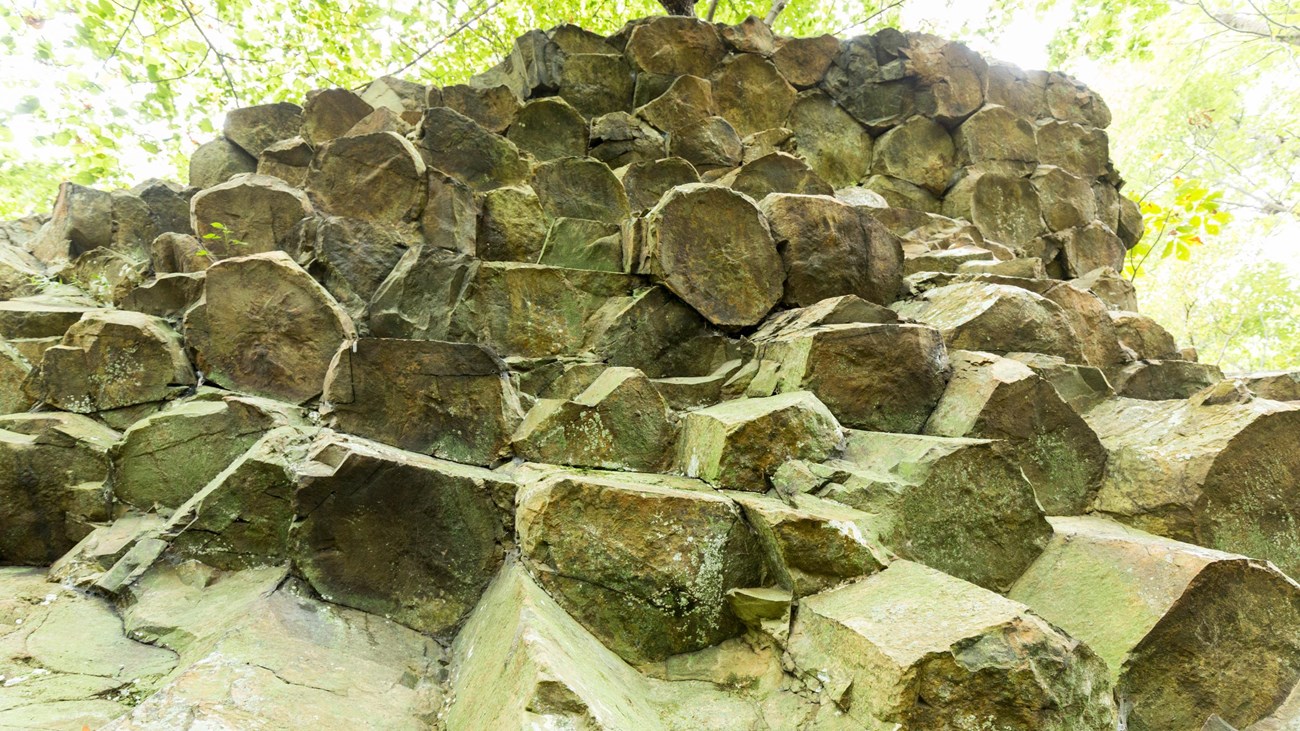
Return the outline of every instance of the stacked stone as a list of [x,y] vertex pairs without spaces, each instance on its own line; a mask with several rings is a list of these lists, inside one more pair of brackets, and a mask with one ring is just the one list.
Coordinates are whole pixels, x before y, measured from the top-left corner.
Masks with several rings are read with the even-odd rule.
[[65,183],[51,217],[0,225],[0,564],[48,569],[1,568],[0,648],[0,726],[166,729],[198,727],[718,729],[1115,729],[1272,728],[1297,718],[1300,647],[1300,523],[1300,405],[1286,373],[1227,382],[1143,314],[1119,270],[1142,225],[1108,158],[1105,103],[1069,77],[989,63],[959,44],[892,30],[852,39],[778,37],[754,17],[733,27],[674,17],[636,20],[608,38],[569,25],[523,35],[500,65],[445,89],[392,79],[229,112],[221,136],[193,154],[188,188],[158,181],[111,194]]

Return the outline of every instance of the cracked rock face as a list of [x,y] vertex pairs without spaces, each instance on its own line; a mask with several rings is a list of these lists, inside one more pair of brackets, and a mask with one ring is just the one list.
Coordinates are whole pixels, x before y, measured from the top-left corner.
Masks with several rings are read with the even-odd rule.
[[1273,731],[1300,725],[1300,540],[1300,391],[1291,372],[1227,379],[1139,309],[1134,287],[1115,270],[1142,235],[1141,215],[1109,159],[1109,110],[1096,94],[1064,74],[1016,69],[930,35],[888,29],[851,39],[782,37],[757,18],[726,26],[684,16],[636,19],[607,37],[568,24],[519,36],[498,64],[445,89],[395,77],[229,112],[220,136],[193,152],[188,187],[155,180],[118,192],[64,184],[51,213],[0,224],[0,621],[0,727],[157,731],[270,728],[930,731]]

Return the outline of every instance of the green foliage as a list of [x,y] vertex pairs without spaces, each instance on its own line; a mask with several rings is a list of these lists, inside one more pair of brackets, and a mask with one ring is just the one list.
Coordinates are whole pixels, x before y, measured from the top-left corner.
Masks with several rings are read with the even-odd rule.
[[1162,259],[1172,256],[1181,261],[1190,261],[1193,247],[1201,245],[1205,236],[1217,236],[1233,216],[1222,205],[1223,191],[1210,191],[1203,181],[1176,177],[1171,181],[1170,202],[1163,206],[1148,198],[1139,203],[1145,226],[1144,237],[1127,253],[1125,274],[1131,279],[1140,275],[1153,254]]

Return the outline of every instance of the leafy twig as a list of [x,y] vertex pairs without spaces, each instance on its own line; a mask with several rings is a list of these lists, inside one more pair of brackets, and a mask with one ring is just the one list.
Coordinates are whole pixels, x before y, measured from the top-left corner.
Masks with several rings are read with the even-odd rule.
[[181,4],[193,24],[208,47],[216,57],[228,84],[231,96],[237,107],[240,103],[238,94],[232,77],[225,63],[225,56],[211,41],[202,27],[189,4],[189,0],[182,0]]

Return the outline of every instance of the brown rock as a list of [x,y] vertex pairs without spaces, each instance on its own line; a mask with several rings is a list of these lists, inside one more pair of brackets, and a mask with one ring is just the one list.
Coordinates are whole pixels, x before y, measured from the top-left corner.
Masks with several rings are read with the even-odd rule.
[[937,195],[942,194],[948,187],[955,170],[955,150],[951,136],[942,126],[929,118],[917,116],[892,129],[877,139],[874,146],[872,172],[893,177],[913,183]]
[[621,182],[604,163],[588,158],[563,158],[542,163],[535,167],[531,183],[546,214],[552,218],[567,217],[601,221],[618,224],[629,215],[629,204]]
[[259,161],[232,142],[223,137],[200,145],[190,156],[187,180],[191,186],[198,188],[208,188],[225,182],[235,175],[256,172]]
[[692,18],[669,16],[651,18],[636,25],[628,38],[624,53],[635,69],[656,74],[708,77],[727,53],[716,27],[710,23]]
[[755,54],[742,54],[733,57],[721,64],[712,76],[713,97],[720,116],[728,120],[741,136],[781,126],[787,118],[797,92],[783,77],[772,62]]
[[830,185],[837,187],[857,184],[869,175],[873,149],[873,139],[860,124],[821,90],[811,90],[799,94],[795,100],[786,123],[793,133],[797,154],[808,162],[809,166]]
[[509,87],[502,85],[479,87],[463,84],[442,87],[442,100],[444,105],[473,120],[489,131],[498,134],[503,134],[514,121],[522,105],[520,99]]
[[840,41],[832,35],[827,34],[821,36],[801,38],[782,38],[778,40],[776,49],[772,55],[772,60],[782,75],[794,86],[799,89],[805,89],[816,85],[821,81],[835,56],[839,53]]
[[229,257],[261,253],[289,247],[295,227],[302,219],[312,213],[312,207],[306,194],[287,185],[278,178],[253,174],[237,176],[229,181],[202,191],[191,200],[191,225],[208,255],[214,261]]
[[769,193],[833,196],[833,189],[814,172],[803,160],[782,152],[772,152],[748,162],[715,181],[718,185],[725,185],[745,194],[759,202]]
[[673,157],[654,161],[633,163],[614,171],[622,183],[633,211],[645,211],[655,206],[667,191],[680,185],[699,182],[699,176],[694,167],[685,159]]
[[729,122],[720,117],[709,117],[685,126],[668,135],[668,151],[671,156],[685,159],[701,172],[734,167],[741,162],[743,152],[741,139]]
[[901,315],[938,328],[950,348],[994,352],[1034,352],[1060,356],[1071,362],[1078,362],[1082,357],[1079,344],[1063,309],[1055,303],[1030,291],[1008,285],[971,282],[953,284],[926,291],[918,299],[896,303],[893,308]]
[[302,110],[298,105],[286,102],[279,102],[235,109],[227,112],[222,130],[223,136],[254,157],[260,157],[264,150],[276,143],[296,136],[302,123]]
[[373,107],[356,94],[346,89],[335,88],[318,91],[309,95],[302,111],[302,123],[301,134],[313,147],[318,147],[326,142],[343,136],[362,119],[373,111]]
[[528,166],[513,143],[490,132],[472,120],[449,108],[437,107],[426,110],[421,127],[421,152],[427,165],[455,177],[479,192],[522,182],[528,177]]
[[544,161],[573,156],[581,157],[587,155],[588,143],[588,124],[579,112],[558,96],[531,100],[520,109],[507,133],[507,138],[521,150],[530,154],[539,161]]
[[423,209],[427,192],[425,164],[415,147],[403,137],[393,132],[378,133],[344,137],[325,143],[317,149],[307,176],[306,189],[322,210],[335,214],[384,224],[398,224],[416,220]]

